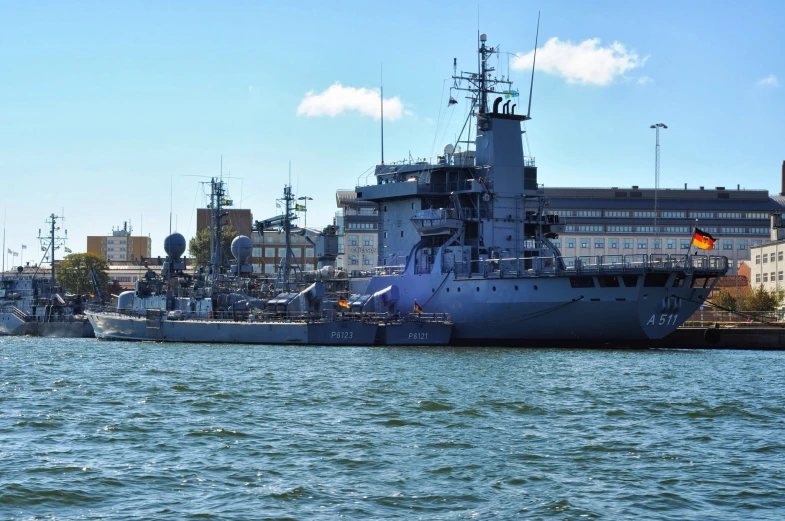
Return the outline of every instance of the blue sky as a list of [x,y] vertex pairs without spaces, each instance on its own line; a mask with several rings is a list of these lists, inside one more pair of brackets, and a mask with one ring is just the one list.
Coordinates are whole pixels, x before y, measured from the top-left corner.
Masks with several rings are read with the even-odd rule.
[[[1,208],[7,213],[6,247],[18,251],[26,243],[25,260],[39,261],[40,251],[35,238],[49,213],[64,214],[73,252],[85,251],[87,235],[101,235],[129,219],[136,233],[151,234],[157,255],[169,228],[170,182],[174,186],[175,227],[189,239],[195,231],[195,207],[205,204],[201,181],[218,174],[222,154],[231,197],[260,219],[272,216],[292,161],[292,185],[298,195],[312,197],[308,226],[326,226],[335,214],[335,189],[352,187],[379,159],[378,87],[384,66],[385,160],[431,156],[456,136],[467,110],[463,102],[447,110],[453,57],[461,70],[476,70],[477,2],[271,2],[0,2],[0,142]],[[505,53],[497,63],[509,73],[522,93],[528,90],[527,54],[532,50],[538,9],[542,14],[531,122],[527,126],[528,146],[539,167],[539,181],[549,186],[654,186],[654,134],[648,125],[662,121],[670,127],[661,133],[661,187],[721,186],[780,190],[780,165],[785,156],[785,2],[548,2],[495,2],[479,12],[479,27]]]

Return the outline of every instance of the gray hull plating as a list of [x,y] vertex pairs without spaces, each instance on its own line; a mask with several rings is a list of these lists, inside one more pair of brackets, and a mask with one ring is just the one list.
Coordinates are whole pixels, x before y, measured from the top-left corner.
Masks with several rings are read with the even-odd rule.
[[383,324],[380,328],[380,344],[391,346],[412,346],[445,345],[449,344],[453,328],[451,323],[442,322],[410,321],[409,322],[393,323]]
[[699,305],[709,294],[710,288],[666,287],[572,288],[568,277],[544,277],[483,279],[456,278],[451,274],[426,274],[417,276],[394,275],[373,277],[366,291],[372,292],[395,283],[400,289],[399,309],[411,309],[415,301],[427,312],[449,313],[453,323],[451,343],[510,343],[524,345],[530,342],[583,340],[604,341],[648,340],[662,338],[673,331],[698,309]]
[[69,321],[55,322],[24,321],[20,319],[12,313],[0,313],[0,336],[30,336],[66,338],[91,338],[95,336],[91,325],[88,320],[74,319]]

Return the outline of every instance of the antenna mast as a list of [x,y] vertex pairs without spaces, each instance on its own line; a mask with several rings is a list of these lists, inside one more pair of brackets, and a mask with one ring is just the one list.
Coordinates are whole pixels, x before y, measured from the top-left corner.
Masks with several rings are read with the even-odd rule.
[[530,119],[531,104],[532,100],[533,86],[534,75],[535,69],[537,48],[538,42],[539,27],[540,19],[540,12],[538,12],[538,18],[534,50],[532,70],[530,87],[530,91],[528,103],[527,115],[527,119]]
[[383,65],[380,65],[380,94],[381,116],[381,164],[384,165],[384,117],[383,106],[384,102],[383,91]]

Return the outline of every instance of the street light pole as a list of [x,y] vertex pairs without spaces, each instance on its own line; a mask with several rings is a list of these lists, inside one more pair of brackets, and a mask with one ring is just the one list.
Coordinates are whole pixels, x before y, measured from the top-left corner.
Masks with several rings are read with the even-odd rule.
[[303,227],[307,229],[307,201],[310,201],[314,199],[311,197],[306,196],[302,196],[297,199],[303,201],[302,207],[301,211],[305,212],[304,224]]
[[654,201],[654,231],[655,239],[659,236],[658,221],[658,196],[660,173],[660,148],[659,135],[660,129],[667,129],[668,127],[662,123],[658,123],[650,125],[650,128],[655,129],[656,138],[655,153],[655,178]]

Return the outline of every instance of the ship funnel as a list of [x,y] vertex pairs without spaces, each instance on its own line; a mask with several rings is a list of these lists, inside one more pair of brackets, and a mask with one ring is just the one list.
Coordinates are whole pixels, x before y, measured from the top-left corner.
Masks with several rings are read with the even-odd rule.
[[503,98],[501,97],[497,97],[494,102],[493,107],[493,113],[498,113],[498,109],[499,105],[502,101]]

